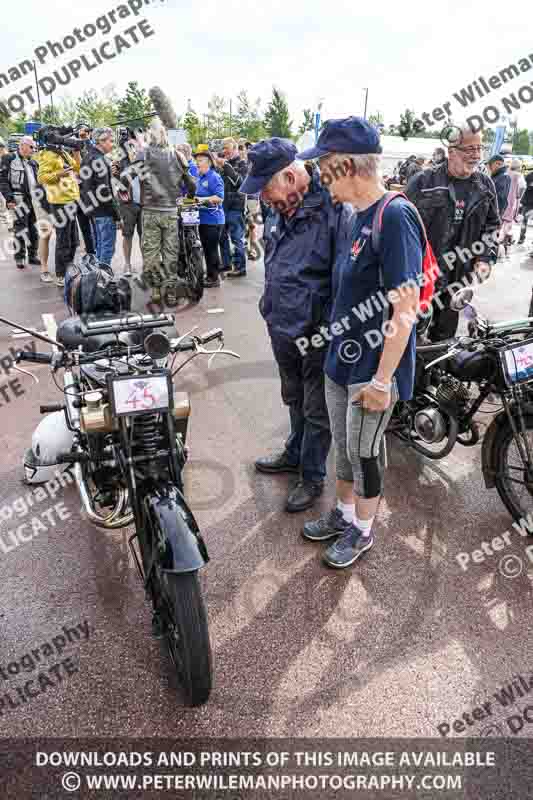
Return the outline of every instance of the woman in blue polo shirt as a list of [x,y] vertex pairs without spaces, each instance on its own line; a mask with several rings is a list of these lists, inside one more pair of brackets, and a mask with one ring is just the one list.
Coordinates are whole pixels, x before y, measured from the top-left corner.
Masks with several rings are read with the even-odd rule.
[[197,179],[197,186],[196,193],[197,197],[209,201],[210,205],[200,208],[200,219],[199,232],[206,262],[207,277],[203,284],[207,288],[220,287],[220,270],[221,264],[219,247],[221,237],[225,222],[225,217],[222,205],[224,197],[224,184],[220,175],[216,172],[214,159],[210,151],[200,151],[195,154],[199,175]]

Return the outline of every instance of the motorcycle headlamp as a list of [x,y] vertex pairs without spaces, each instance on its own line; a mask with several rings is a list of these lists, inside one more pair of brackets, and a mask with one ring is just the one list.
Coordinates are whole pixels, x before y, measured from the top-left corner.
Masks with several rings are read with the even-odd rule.
[[155,332],[147,336],[144,343],[145,352],[154,360],[164,359],[170,354],[170,342],[167,336],[161,332]]

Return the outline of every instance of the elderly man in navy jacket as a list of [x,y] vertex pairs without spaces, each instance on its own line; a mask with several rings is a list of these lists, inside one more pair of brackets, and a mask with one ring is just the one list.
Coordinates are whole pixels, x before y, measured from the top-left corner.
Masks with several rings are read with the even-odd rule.
[[324,368],[326,346],[312,347],[312,338],[328,325],[331,308],[331,278],[343,227],[351,215],[351,207],[332,204],[328,191],[320,185],[318,172],[309,170],[304,163],[296,159],[296,146],[288,140],[276,137],[259,142],[248,151],[249,173],[240,189],[243,194],[259,194],[271,209],[266,219],[264,234],[265,287],[259,309],[265,320],[280,373],[282,400],[289,407],[291,430],[283,451],[257,460],[255,466],[262,473],[297,473],[300,479],[289,494],[285,510],[292,512],[302,511],[311,507],[322,492],[331,437],[324,387]]

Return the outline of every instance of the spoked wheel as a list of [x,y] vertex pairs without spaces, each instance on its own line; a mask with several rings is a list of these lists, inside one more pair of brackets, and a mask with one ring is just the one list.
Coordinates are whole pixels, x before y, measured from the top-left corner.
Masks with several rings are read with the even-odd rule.
[[197,572],[182,574],[162,573],[160,577],[162,593],[160,600],[160,609],[169,653],[176,670],[178,678],[185,692],[187,704],[193,706],[201,705],[208,700],[212,688],[211,655],[206,611],[201,594]]
[[[494,451],[496,455],[496,472],[495,481],[497,490],[503,502],[514,518],[518,520],[533,512],[533,470],[528,470],[520,451],[526,452],[526,440],[533,454],[533,416],[524,415],[524,433],[519,433],[520,449],[517,443],[510,424],[503,426],[497,435],[494,442]],[[520,430],[518,422],[516,427]]]
[[[148,593],[152,600],[155,614],[152,621],[153,631],[160,638],[164,638],[181,687],[182,686],[187,704],[191,706],[197,706],[206,702],[210,695],[212,683],[211,652],[208,629],[207,615],[200,588],[197,572],[181,573],[164,573],[157,559],[150,572]],[[166,538],[160,528],[153,521],[150,515],[146,513],[144,527],[139,536],[140,551],[145,575],[152,565],[153,559],[150,548],[157,542],[162,543]]]
[[189,263],[187,269],[187,281],[189,285],[190,296],[193,303],[198,303],[202,298],[204,291],[204,264],[201,246],[193,246],[190,251],[189,256]]

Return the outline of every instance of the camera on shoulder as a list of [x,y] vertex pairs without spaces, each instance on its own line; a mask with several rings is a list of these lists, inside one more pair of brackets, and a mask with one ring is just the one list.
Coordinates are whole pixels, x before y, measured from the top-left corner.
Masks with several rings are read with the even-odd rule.
[[85,141],[74,136],[74,128],[70,126],[60,126],[48,125],[41,128],[38,132],[38,142],[41,149],[51,150],[57,152],[62,150],[81,151],[86,143]]

